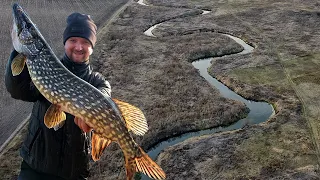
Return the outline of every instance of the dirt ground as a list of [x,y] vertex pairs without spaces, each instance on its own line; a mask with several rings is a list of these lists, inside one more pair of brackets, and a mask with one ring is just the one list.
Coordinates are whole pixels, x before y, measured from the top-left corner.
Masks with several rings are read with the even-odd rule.
[[[239,94],[249,99],[266,101],[274,106],[276,113],[271,119],[264,123],[256,125],[248,125],[239,130],[192,138],[163,150],[157,161],[167,174],[167,179],[319,179],[319,118],[319,62],[319,14],[318,10],[320,5],[317,1],[243,1],[171,0],[148,0],[146,7],[133,2],[127,7],[105,28],[99,33],[99,40],[92,58],[95,69],[105,75],[112,85],[112,96],[134,104],[144,112],[148,120],[150,129],[144,137],[134,137],[146,151],[157,143],[170,137],[189,132],[229,124],[238,120],[245,116],[247,112],[244,104],[221,97],[217,89],[211,87],[190,63],[199,58],[232,54],[241,51],[241,46],[220,33],[227,33],[239,37],[255,47],[254,52],[244,55],[234,55],[214,59],[209,70],[211,74]],[[123,156],[118,146],[113,144],[104,151],[103,159],[91,165],[91,179],[124,179]],[[18,174],[19,157],[17,152],[24,130],[9,145],[5,154],[1,158],[0,176],[10,179]],[[142,33],[153,25],[162,22],[153,32],[156,37],[147,37]],[[210,10],[211,12],[203,15],[201,10]]]

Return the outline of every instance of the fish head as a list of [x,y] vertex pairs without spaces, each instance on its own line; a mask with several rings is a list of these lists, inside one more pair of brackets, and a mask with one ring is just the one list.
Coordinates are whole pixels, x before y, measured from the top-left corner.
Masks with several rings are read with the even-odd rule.
[[13,26],[11,34],[13,45],[16,51],[23,54],[27,56],[31,55],[35,55],[39,53],[45,43],[42,41],[44,40],[40,32],[36,26],[31,20],[28,15],[22,8],[22,7],[15,3],[12,8],[13,12]]

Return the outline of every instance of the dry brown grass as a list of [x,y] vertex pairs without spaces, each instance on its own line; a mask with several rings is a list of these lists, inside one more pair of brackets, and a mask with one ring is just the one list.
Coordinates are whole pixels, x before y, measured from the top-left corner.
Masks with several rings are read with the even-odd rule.
[[25,125],[10,142],[6,147],[2,153],[1,151],[0,158],[1,163],[0,166],[0,175],[2,179],[15,179],[18,175],[20,170],[20,166],[22,159],[20,156],[19,151],[22,142],[27,132],[27,125]]

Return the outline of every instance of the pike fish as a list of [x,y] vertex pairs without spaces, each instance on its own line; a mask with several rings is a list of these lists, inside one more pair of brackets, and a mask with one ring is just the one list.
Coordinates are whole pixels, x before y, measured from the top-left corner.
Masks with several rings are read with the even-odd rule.
[[131,180],[136,172],[141,172],[155,179],[165,179],[166,176],[164,172],[143,150],[134,140],[129,130],[138,135],[144,135],[148,129],[147,123],[145,117],[140,109],[130,104],[110,97],[104,94],[90,84],[71,73],[60,61],[56,56],[36,26],[21,6],[16,3],[13,6],[13,27],[11,35],[14,48],[20,53],[12,62],[11,67],[13,76],[19,75],[26,65],[31,78],[34,84],[39,91],[46,99],[52,103],[45,113],[44,122],[49,129],[58,126],[66,120],[66,113],[69,113],[85,121],[89,126],[93,128],[92,143],[92,157],[95,161],[99,160],[105,148],[112,142],[118,143],[124,155],[127,180]]

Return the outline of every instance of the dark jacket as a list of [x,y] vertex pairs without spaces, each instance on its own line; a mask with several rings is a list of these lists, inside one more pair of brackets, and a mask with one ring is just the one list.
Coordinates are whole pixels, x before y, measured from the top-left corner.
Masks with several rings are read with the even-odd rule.
[[[90,137],[83,133],[80,129],[74,122],[74,116],[67,114],[67,119],[62,127],[56,131],[53,129],[48,129],[44,124],[44,116],[51,103],[42,96],[33,84],[26,67],[20,75],[13,77],[10,65],[13,59],[17,55],[17,51],[13,51],[10,57],[6,68],[5,79],[6,88],[13,98],[25,101],[34,102],[33,108],[29,122],[28,133],[26,138],[23,143],[20,153],[25,162],[32,168],[39,172],[51,174],[62,177],[66,179],[76,179],[88,176],[88,164],[90,156]],[[109,84],[101,74],[96,72],[92,72],[91,66],[87,63],[78,64],[73,62],[65,55],[61,61],[71,72],[94,86],[106,94],[110,95],[111,91]]]

